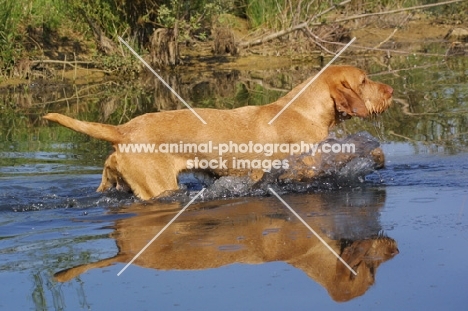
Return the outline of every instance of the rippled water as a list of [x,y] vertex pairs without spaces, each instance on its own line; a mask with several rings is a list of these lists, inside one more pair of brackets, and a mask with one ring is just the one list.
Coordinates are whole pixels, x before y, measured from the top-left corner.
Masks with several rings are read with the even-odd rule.
[[[37,95],[34,91],[2,90],[0,128],[0,279],[3,286],[0,292],[0,309],[10,310],[41,309],[57,310],[98,309],[162,309],[177,308],[198,310],[241,309],[302,310],[314,308],[384,309],[462,309],[468,301],[466,295],[468,269],[466,265],[468,232],[466,209],[468,202],[468,90],[466,57],[446,61],[408,58],[394,59],[394,68],[405,69],[391,73],[377,66],[365,69],[374,74],[371,78],[393,85],[396,102],[383,116],[373,120],[352,120],[334,130],[339,137],[365,130],[380,140],[386,156],[386,167],[357,182],[336,187],[314,188],[304,192],[297,189],[276,187],[285,201],[336,251],[353,263],[359,275],[354,278],[298,219],[272,194],[222,199],[225,187],[243,189],[243,180],[223,179],[207,190],[205,200],[195,202],[120,276],[116,275],[187,202],[187,194],[182,192],[167,200],[148,203],[140,202],[130,195],[113,192],[102,194],[96,192],[103,163],[110,150],[108,145],[41,121],[40,116],[49,111],[57,111],[92,121],[120,123],[145,112],[180,108],[180,103],[155,82],[129,87],[105,83],[93,86],[96,95],[60,102],[64,93]],[[172,80],[181,94],[195,105],[230,108],[247,104],[269,103],[313,72],[315,68],[306,66],[303,70],[287,68],[284,72],[250,71],[207,72],[177,76]]]

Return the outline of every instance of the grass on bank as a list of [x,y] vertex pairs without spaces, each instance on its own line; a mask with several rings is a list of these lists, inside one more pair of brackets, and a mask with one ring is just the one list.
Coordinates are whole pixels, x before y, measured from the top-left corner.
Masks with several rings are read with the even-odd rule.
[[[103,34],[115,41],[117,34],[131,39],[140,50],[144,50],[154,29],[161,27],[173,27],[177,20],[182,40],[191,39],[195,40],[206,39],[217,18],[223,14],[230,14],[247,20],[251,29],[265,28],[274,31],[286,28],[305,20],[343,1],[331,0],[217,0],[213,1],[203,0],[188,1],[178,0],[53,0],[0,0],[0,74],[0,78],[13,77],[15,65],[23,58],[35,59],[42,58],[63,59],[63,54],[56,53],[51,56],[46,54],[46,50],[59,49],[61,43],[70,38],[82,44],[89,44],[94,38],[90,25],[90,21],[99,27]],[[434,0],[353,0],[338,8],[334,11],[346,15],[376,12],[438,2]],[[436,16],[443,16],[446,21],[464,21],[467,17],[468,1],[433,8],[423,11]],[[76,54],[78,58],[98,54],[95,49],[81,49],[82,55]],[[103,67],[110,65],[115,62],[106,58],[100,58]],[[326,15],[320,20],[325,23]]]

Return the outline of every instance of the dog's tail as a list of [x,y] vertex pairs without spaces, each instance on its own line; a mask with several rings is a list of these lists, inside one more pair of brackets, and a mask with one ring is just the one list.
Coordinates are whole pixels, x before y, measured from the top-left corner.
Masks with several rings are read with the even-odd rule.
[[56,122],[75,131],[86,134],[92,137],[102,140],[108,141],[114,143],[121,141],[122,136],[117,127],[112,125],[77,120],[58,113],[49,113],[42,117],[47,120]]

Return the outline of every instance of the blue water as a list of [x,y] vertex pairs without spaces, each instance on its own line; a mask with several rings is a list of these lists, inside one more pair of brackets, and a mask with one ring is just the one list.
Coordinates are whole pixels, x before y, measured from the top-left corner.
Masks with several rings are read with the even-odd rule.
[[[368,131],[380,140],[386,157],[386,168],[368,175],[363,181],[341,189],[311,191],[300,193],[282,192],[281,196],[314,230],[339,252],[357,252],[362,260],[354,268],[371,272],[362,283],[365,273],[339,280],[358,280],[357,284],[366,284],[363,291],[344,302],[338,302],[332,290],[342,283],[325,283],[321,277],[343,267],[330,262],[331,255],[308,229],[276,198],[269,195],[207,200],[193,203],[121,276],[116,275],[175,215],[187,202],[186,197],[160,202],[143,203],[128,194],[95,192],[100,182],[102,165],[110,146],[41,122],[39,117],[44,111],[35,107],[19,111],[17,116],[1,117],[0,169],[0,310],[124,310],[132,308],[138,310],[308,310],[312,309],[389,310],[464,310],[468,302],[468,267],[465,263],[468,256],[468,166],[466,62],[462,59],[454,69],[442,65],[429,69],[415,69],[374,77],[395,87],[397,97],[409,101],[408,108],[397,102],[382,117],[375,120],[348,122],[336,132]],[[365,247],[366,243],[384,236],[395,242],[400,252],[376,265],[382,258]],[[123,120],[126,112],[137,115],[151,110],[122,101],[129,110],[109,121]],[[98,121],[101,115],[84,112],[84,117]],[[94,111],[95,103],[89,101],[86,111]]]

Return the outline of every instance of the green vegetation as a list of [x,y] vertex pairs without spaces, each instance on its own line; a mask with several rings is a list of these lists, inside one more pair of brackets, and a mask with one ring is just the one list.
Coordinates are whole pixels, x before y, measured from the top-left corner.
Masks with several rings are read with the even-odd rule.
[[[179,42],[187,42],[191,40],[207,40],[213,27],[218,23],[222,23],[222,16],[234,16],[248,21],[251,30],[264,28],[275,31],[289,27],[308,19],[341,2],[337,0],[220,0],[213,1],[205,0],[188,1],[178,0],[137,0],[133,1],[115,0],[0,0],[0,77],[14,77],[15,67],[22,58],[63,60],[66,53],[61,51],[66,43],[70,45],[69,54],[78,59],[89,59],[97,56],[98,67],[106,68],[115,62],[115,58],[106,59],[98,49],[97,37],[102,35],[118,46],[117,36],[123,36],[141,51],[147,49],[150,38],[155,29],[163,27],[176,28]],[[375,12],[438,2],[434,0],[374,0],[370,1],[354,0],[343,6],[337,6],[333,12],[349,15]],[[424,11],[436,16],[443,15],[453,20],[465,20],[468,9],[467,1],[429,9]],[[320,17],[320,22],[326,22],[328,15]]]
[[22,18],[21,3],[13,1],[3,0],[0,3],[2,10],[0,10],[0,68],[9,68],[14,64],[15,60],[22,52],[22,46],[19,41],[21,32],[18,28]]
[[[42,41],[47,38],[52,33],[62,27],[73,27],[72,23],[66,21],[68,17],[66,13],[68,10],[66,2],[58,0],[19,0],[15,1],[5,0],[0,0],[0,39],[0,68],[2,75],[9,74],[16,62],[27,54],[34,56],[41,48]],[[40,29],[41,38],[33,38],[32,34],[38,29]]]

